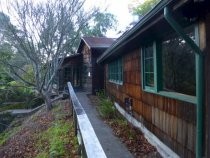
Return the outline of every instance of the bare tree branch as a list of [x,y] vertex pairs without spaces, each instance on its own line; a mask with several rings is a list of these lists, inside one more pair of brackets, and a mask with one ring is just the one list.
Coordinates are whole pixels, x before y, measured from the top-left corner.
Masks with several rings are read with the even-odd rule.
[[[81,34],[81,31],[98,11],[98,9],[93,9],[85,12],[84,5],[85,0],[49,0],[46,2],[35,2],[32,0],[12,0],[8,11],[12,19],[12,23],[7,23],[5,28],[8,34],[7,39],[15,50],[14,55],[21,58],[22,63],[16,64],[15,60],[7,61],[10,75],[31,86],[32,86],[43,96],[47,103],[49,103],[49,93],[56,76],[58,70],[67,54],[71,54],[74,53],[78,38]],[[34,82],[30,81],[23,77],[23,73],[27,75],[27,71],[23,65],[30,65],[33,73],[29,75],[33,75]]]

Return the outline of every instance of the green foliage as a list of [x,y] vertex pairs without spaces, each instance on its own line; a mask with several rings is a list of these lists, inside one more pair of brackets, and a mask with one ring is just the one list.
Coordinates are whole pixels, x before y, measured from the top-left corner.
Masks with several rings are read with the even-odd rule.
[[11,53],[13,53],[11,45],[7,43],[2,43],[0,46],[0,52],[1,56],[0,57],[0,61],[6,60],[10,60],[12,58],[13,54]]
[[24,71],[27,72],[23,74],[22,77],[26,80],[32,83],[34,83],[35,82],[34,75],[35,77],[32,65],[25,65],[24,67]]
[[100,105],[99,110],[102,116],[102,117],[107,118],[112,118],[115,114],[115,110],[113,106],[113,104],[109,99],[105,99],[101,101]]
[[7,140],[12,136],[17,133],[20,129],[20,126],[17,126],[10,129],[11,130],[6,130],[1,133],[0,134],[0,146],[4,145]]
[[[2,108],[3,109],[5,110],[9,109],[12,109],[16,107],[17,108],[34,108],[40,105],[44,102],[43,99],[37,96],[36,95],[34,91],[31,87],[27,87],[25,86],[21,83],[17,81],[10,81],[12,82],[8,82],[8,83],[1,86],[0,87],[0,103],[9,102],[22,102],[21,104],[0,106],[0,112]],[[7,106],[9,107],[6,107]]]
[[110,119],[116,117],[115,108],[114,109],[113,102],[108,98],[107,98],[104,91],[100,91],[102,92],[98,92],[97,95],[99,98],[100,99],[99,110],[100,113],[103,118],[108,118]]
[[9,138],[10,137],[10,133],[8,132],[4,132],[0,134],[0,146],[4,144]]
[[17,109],[32,109],[37,107],[38,106],[42,105],[44,102],[42,98],[35,98],[31,100],[30,100],[27,102],[23,102],[11,103],[7,105],[0,105],[0,112],[8,110]]
[[143,16],[155,6],[160,0],[146,0],[146,1],[135,8],[133,10],[133,14],[136,15]]
[[37,97],[33,98],[33,99],[28,101],[27,103],[26,101],[27,106],[25,107],[30,108],[32,109],[37,107],[43,104],[44,102],[43,98]]
[[[61,106],[60,105],[56,105],[55,108],[54,107],[52,111],[55,115],[55,119],[54,124],[45,131],[41,133],[38,135],[39,141],[37,144],[37,147],[43,152],[36,156],[36,158],[49,157],[53,158],[66,157],[66,146],[70,141],[72,145],[73,143],[72,150],[75,150],[75,148],[78,148],[78,145],[76,137],[72,140],[70,140],[70,132],[73,131],[73,123],[70,123],[64,119],[66,119],[66,114],[60,113],[61,109],[60,110]],[[47,143],[49,145],[46,145],[46,141]]]
[[116,123],[120,125],[121,126],[127,126],[128,124],[127,120],[123,117],[117,117],[119,118],[115,119]]
[[[4,64],[2,64],[3,62],[11,59],[12,55],[12,50],[11,46],[7,43],[2,43],[4,44],[0,44],[0,85],[4,84],[13,80],[11,78],[7,73],[6,68]],[[1,24],[0,27],[1,29]],[[0,17],[1,19],[1,15]]]
[[48,157],[48,153],[44,152],[39,153],[36,157],[37,158],[47,158]]
[[1,105],[0,108],[0,112],[13,109],[25,109],[26,107],[27,106],[23,103],[13,103],[15,104],[5,105]]
[[101,37],[105,36],[106,32],[110,29],[115,28],[117,21],[114,15],[110,13],[106,13],[98,12],[93,18],[93,23],[92,25],[88,25],[84,28],[83,32],[85,36],[94,36]]
[[[61,122],[63,121],[58,121],[45,132],[41,135],[41,142],[48,141],[49,141],[49,151],[50,157],[60,157],[65,155],[65,145],[70,141],[68,137],[68,133],[70,129],[72,129],[70,124],[69,123]],[[40,143],[39,146],[42,146]]]
[[107,97],[105,93],[105,90],[100,90],[102,91],[96,92],[96,94],[99,98],[101,100],[108,98]]

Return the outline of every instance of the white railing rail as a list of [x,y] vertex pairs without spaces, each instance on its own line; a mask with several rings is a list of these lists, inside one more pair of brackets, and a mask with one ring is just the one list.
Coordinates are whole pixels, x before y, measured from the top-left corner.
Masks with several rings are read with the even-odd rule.
[[75,135],[77,136],[80,147],[80,149],[81,157],[94,158],[106,158],[106,156],[102,147],[99,141],[91,124],[85,112],[78,99],[70,82],[68,82],[68,88],[70,96],[70,100],[72,104],[72,110],[74,121],[75,131]]

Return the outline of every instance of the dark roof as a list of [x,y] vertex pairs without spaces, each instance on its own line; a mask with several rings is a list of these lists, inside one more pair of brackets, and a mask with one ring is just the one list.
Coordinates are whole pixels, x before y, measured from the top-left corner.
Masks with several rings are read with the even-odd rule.
[[63,62],[65,62],[71,59],[82,55],[80,54],[76,53],[74,54],[70,54],[70,55],[63,58],[59,58],[59,62],[61,60],[63,60]]
[[88,46],[89,49],[94,48],[106,48],[110,47],[110,46],[115,40],[115,38],[99,37],[82,37],[78,48],[77,53],[81,53],[81,50],[84,45],[84,44]]
[[72,54],[70,55],[65,57],[64,60],[68,60],[75,57],[80,56],[82,54],[74,53],[76,54]]
[[87,47],[94,48],[102,48],[100,47],[105,48],[103,47],[108,48],[115,40],[115,38],[99,37],[83,37],[82,40],[89,46]]
[[[118,53],[122,53],[122,48],[125,48],[126,45],[134,39],[140,36],[140,34],[144,31],[142,31],[148,24],[153,22],[154,18],[157,14],[159,14],[163,13],[163,11],[164,7],[168,5],[173,2],[173,3],[178,2],[175,0],[161,0],[157,5],[142,18],[135,26],[128,31],[126,32],[113,43],[98,59],[97,62],[100,63],[104,62],[107,59],[113,55],[115,55]],[[152,26],[151,24],[150,26]],[[148,30],[148,27],[147,28]]]
[[64,58],[62,63],[62,67],[63,67],[67,66],[65,65],[68,64],[69,61],[73,61],[77,58],[83,57],[82,56],[82,54],[81,54],[75,53],[77,54],[72,54]]

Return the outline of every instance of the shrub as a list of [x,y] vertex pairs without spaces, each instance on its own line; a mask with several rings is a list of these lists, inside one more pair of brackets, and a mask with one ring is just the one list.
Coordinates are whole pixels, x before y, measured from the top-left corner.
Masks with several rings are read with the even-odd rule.
[[105,95],[105,91],[103,90],[99,90],[101,91],[96,92],[96,94],[99,98],[99,99],[103,100],[101,99],[106,99],[108,97]]
[[100,103],[98,109],[99,107],[99,112],[102,117],[111,119],[112,118],[116,117],[115,110],[114,105],[113,107],[113,102],[108,98],[107,97],[105,94],[105,91],[103,90],[99,92],[97,92],[97,96],[99,97]]
[[[5,110],[10,109],[23,109],[34,108],[44,103],[43,99],[36,95],[34,90],[30,87],[28,87],[16,81],[12,81],[0,86],[0,104],[3,104],[9,102],[12,104],[15,102],[20,102],[21,105],[13,105],[7,105],[7,107],[4,107],[4,105],[0,107],[0,111],[2,111],[1,109]],[[13,107],[15,108],[12,108]]]
[[41,98],[36,98],[32,99],[32,100],[28,102],[28,108],[31,108],[32,109],[37,107],[38,106],[42,105],[44,102],[45,101]]
[[27,87],[21,83],[20,83],[16,81],[13,81],[9,82],[5,84],[0,86],[0,98],[1,102],[22,102],[24,101],[33,99],[35,96],[33,89],[31,87]]
[[104,99],[100,101],[99,111],[102,117],[107,118],[111,118],[115,117],[115,109],[112,102],[110,102],[112,101],[108,99]]

